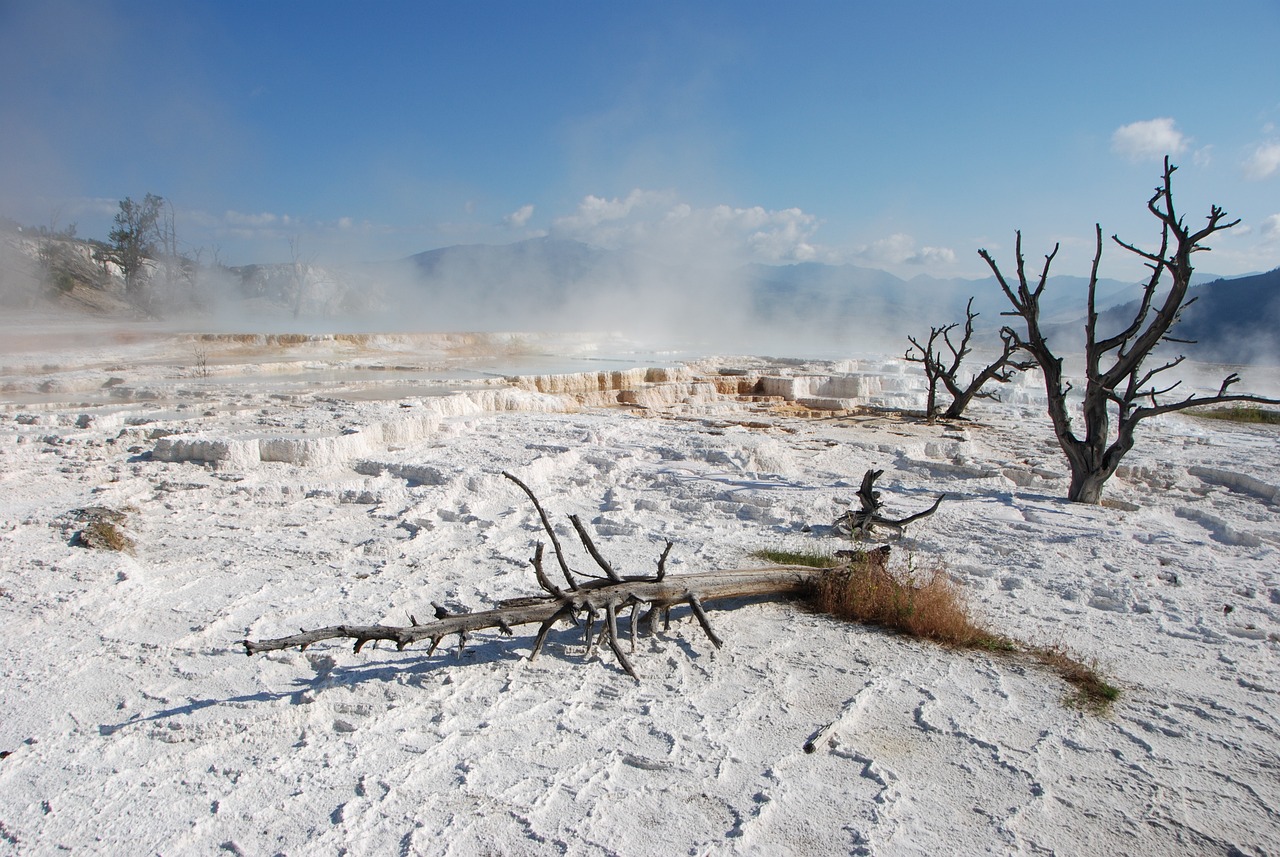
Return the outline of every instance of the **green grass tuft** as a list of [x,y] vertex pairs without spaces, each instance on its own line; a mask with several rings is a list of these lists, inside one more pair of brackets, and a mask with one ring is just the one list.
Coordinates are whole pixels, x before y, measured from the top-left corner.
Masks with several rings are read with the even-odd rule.
[[1280,425],[1280,411],[1265,409],[1255,405],[1236,405],[1226,407],[1199,409],[1195,409],[1189,412],[1201,418],[1251,424]]
[[1028,654],[1038,662],[1052,669],[1076,689],[1067,699],[1068,703],[1100,716],[1109,712],[1112,705],[1121,695],[1120,689],[1106,680],[1098,670],[1096,663],[1085,663],[1060,647],[1037,647],[1028,650]]
[[791,551],[763,549],[752,552],[751,556],[771,563],[782,565],[794,565],[817,568],[833,568],[839,566],[842,561],[829,554],[816,551]]

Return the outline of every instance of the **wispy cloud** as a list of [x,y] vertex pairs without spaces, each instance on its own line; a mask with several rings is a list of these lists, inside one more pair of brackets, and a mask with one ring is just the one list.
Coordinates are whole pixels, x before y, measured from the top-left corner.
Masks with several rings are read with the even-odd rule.
[[1280,213],[1271,215],[1263,220],[1260,227],[1260,233],[1264,241],[1268,243],[1273,243],[1280,242]]
[[1274,141],[1259,144],[1252,153],[1244,161],[1244,172],[1247,178],[1258,181],[1270,178],[1280,172],[1280,142]]
[[1176,128],[1174,118],[1163,117],[1149,120],[1140,121],[1121,126],[1112,134],[1112,150],[1134,161],[1139,161],[1162,157],[1166,155],[1180,155],[1189,147],[1189,139]]
[[824,255],[824,250],[812,240],[820,224],[816,217],[797,208],[770,210],[760,206],[738,207],[723,205],[696,207],[681,201],[674,192],[634,189],[625,197],[606,198],[589,195],[583,198],[574,213],[556,219],[551,227],[554,234],[609,248],[630,248],[693,255],[699,248],[717,254],[730,254],[765,262],[792,262],[816,260]]
[[896,233],[856,249],[854,255],[859,259],[875,265],[950,265],[956,263],[956,252],[950,248],[926,246],[917,247],[915,238],[904,233]]
[[223,224],[232,227],[245,227],[245,228],[270,226],[282,222],[287,225],[289,221],[287,214],[282,218],[273,213],[268,212],[254,213],[243,213],[228,209],[223,216]]
[[504,224],[513,229],[519,230],[525,227],[533,215],[535,208],[533,204],[526,204],[503,218]]

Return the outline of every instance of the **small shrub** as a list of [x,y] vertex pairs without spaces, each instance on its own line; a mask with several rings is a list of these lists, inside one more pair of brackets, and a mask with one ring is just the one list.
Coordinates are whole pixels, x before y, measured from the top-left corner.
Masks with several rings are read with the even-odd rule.
[[[908,635],[951,647],[984,650],[994,654],[1025,656],[1055,672],[1075,690],[1066,701],[1093,714],[1106,714],[1122,692],[1101,675],[1095,663],[1086,663],[1060,647],[1030,647],[981,626],[971,618],[962,590],[940,567],[922,573],[912,570],[892,571],[888,566],[888,547],[857,553],[847,563],[840,558],[759,550],[755,556],[780,562],[787,556],[789,564],[801,564],[830,569],[822,575],[815,595],[818,608],[845,620],[885,627]],[[831,564],[798,561],[805,557]]]
[[136,544],[115,522],[103,520],[90,522],[79,532],[78,542],[84,546],[95,549],[102,549],[129,553],[133,553]]
[[194,366],[193,364],[193,374],[199,378],[209,378],[212,374],[208,364],[208,352],[196,346],[193,349]]
[[94,506],[73,510],[67,514],[69,526],[80,526],[71,539],[71,544],[82,547],[133,553],[136,544],[121,528],[127,517],[124,511],[98,506]]
[[1028,652],[1032,658],[1053,670],[1075,688],[1075,693],[1068,697],[1068,702],[1096,714],[1106,714],[1120,695],[1119,688],[1111,684],[1099,673],[1096,663],[1085,663],[1060,647],[1034,647]]

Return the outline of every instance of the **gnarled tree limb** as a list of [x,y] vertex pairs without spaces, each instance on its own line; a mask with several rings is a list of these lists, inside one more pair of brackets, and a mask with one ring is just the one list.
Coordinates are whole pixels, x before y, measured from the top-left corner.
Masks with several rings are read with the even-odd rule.
[[[937,403],[938,385],[942,383],[953,400],[941,416],[946,419],[960,419],[968,405],[976,398],[997,399],[995,392],[983,389],[990,382],[1009,383],[1016,372],[1033,368],[1036,364],[1029,360],[1018,360],[1016,356],[1021,347],[1016,338],[1004,330],[1001,331],[1002,351],[995,359],[970,377],[968,383],[962,383],[959,376],[962,364],[971,351],[971,343],[974,333],[974,321],[980,314],[973,311],[973,300],[971,296],[966,307],[966,320],[958,344],[952,340],[951,332],[960,326],[956,323],[931,328],[929,336],[923,345],[915,336],[907,336],[911,346],[904,355],[905,361],[923,363],[927,384],[926,420],[931,423],[937,418],[941,409]],[[949,353],[949,358],[945,355],[939,339]]]
[[802,595],[815,585],[820,569],[797,566],[772,566],[753,569],[722,570],[669,577],[662,581],[641,578],[619,581],[588,581],[574,592],[519,599],[490,610],[448,614],[436,620],[402,626],[341,624],[262,641],[244,640],[247,654],[298,647],[303,648],[324,640],[346,638],[354,640],[357,653],[369,641],[380,640],[395,643],[399,650],[421,640],[439,640],[455,634],[545,622],[584,611],[605,612],[639,604],[665,609],[681,604],[688,604],[696,615],[699,609],[692,605],[716,600],[766,595]]
[[865,473],[857,495],[859,499],[861,508],[857,510],[850,510],[837,518],[833,525],[838,528],[847,530],[852,538],[859,539],[869,538],[874,527],[893,529],[900,537],[908,524],[929,516],[936,512],[946,495],[939,495],[932,505],[924,511],[898,519],[887,518],[880,513],[883,503],[880,498],[882,493],[874,488],[875,481],[883,474],[883,470],[868,469]]

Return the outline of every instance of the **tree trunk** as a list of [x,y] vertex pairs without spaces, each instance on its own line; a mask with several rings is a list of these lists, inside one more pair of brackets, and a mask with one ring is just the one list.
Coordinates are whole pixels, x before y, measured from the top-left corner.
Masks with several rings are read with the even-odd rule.
[[1068,492],[1068,501],[1099,505],[1101,499],[1104,486],[1111,473],[1094,471],[1078,473],[1073,471]]

